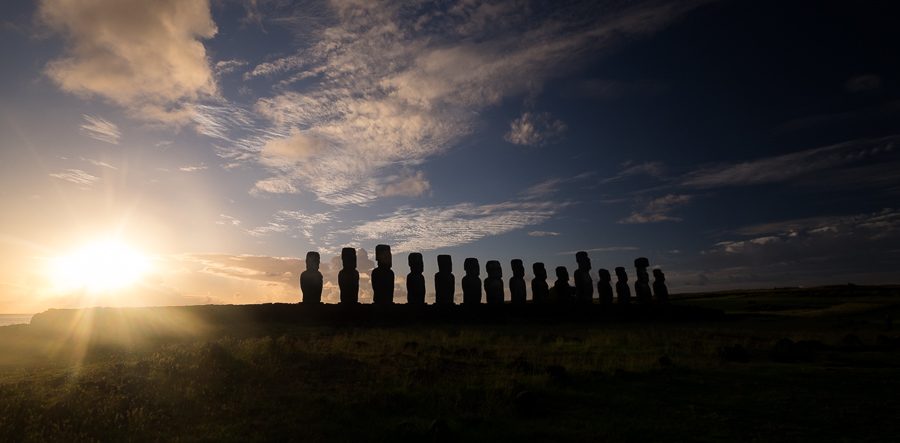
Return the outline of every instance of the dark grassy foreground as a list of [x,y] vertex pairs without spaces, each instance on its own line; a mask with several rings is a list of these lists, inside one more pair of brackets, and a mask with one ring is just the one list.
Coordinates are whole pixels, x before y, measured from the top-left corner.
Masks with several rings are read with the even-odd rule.
[[676,304],[722,309],[729,313],[727,320],[711,322],[611,321],[566,323],[511,323],[490,325],[310,326],[283,323],[185,329],[174,335],[136,331],[101,338],[87,330],[62,328],[52,333],[27,325],[0,327],[0,441],[584,441],[896,441],[900,436],[900,333],[885,330],[884,315],[900,318],[900,287],[839,287],[801,290],[751,291],[677,296]]

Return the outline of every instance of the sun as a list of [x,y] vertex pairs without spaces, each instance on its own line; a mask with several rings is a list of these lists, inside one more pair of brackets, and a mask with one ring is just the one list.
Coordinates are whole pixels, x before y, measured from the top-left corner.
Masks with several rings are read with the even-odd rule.
[[83,288],[95,291],[102,291],[126,287],[138,282],[143,275],[149,270],[150,261],[147,257],[125,244],[115,240],[103,240],[86,246],[74,252],[57,257],[53,262],[52,268],[52,279],[58,286],[70,288]]

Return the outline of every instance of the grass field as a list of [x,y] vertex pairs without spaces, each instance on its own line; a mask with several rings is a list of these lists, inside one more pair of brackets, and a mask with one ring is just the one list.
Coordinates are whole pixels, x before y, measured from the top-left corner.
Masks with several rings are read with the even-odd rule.
[[900,287],[835,287],[677,295],[673,303],[726,310],[726,321],[697,323],[610,322],[606,323],[486,325],[412,325],[397,327],[310,326],[275,324],[213,329],[189,336],[160,338],[126,346],[39,333],[26,325],[0,327],[0,441],[649,441],[897,441],[900,431],[900,333],[885,330],[884,315],[900,316]]

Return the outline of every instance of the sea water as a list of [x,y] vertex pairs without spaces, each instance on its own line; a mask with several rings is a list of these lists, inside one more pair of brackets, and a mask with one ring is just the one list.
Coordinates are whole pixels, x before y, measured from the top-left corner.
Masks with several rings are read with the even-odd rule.
[[16,324],[29,324],[34,314],[0,314],[0,326],[4,326]]

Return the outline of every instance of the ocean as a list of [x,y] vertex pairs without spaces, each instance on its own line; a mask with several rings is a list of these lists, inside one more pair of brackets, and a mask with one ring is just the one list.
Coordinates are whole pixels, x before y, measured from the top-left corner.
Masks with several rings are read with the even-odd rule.
[[0,314],[0,326],[4,326],[16,324],[26,324],[30,323],[31,319],[34,314]]

